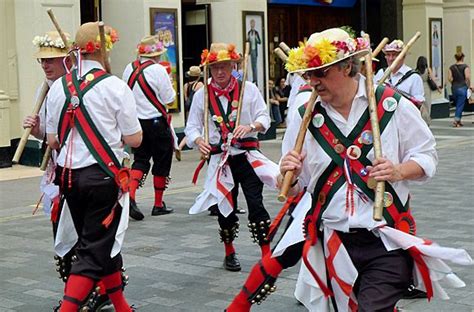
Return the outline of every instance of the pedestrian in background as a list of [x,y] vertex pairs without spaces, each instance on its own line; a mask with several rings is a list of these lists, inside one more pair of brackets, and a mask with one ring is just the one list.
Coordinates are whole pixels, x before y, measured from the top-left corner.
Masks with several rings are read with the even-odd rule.
[[286,112],[288,105],[288,99],[290,91],[290,86],[286,85],[286,80],[283,76],[278,80],[278,84],[275,86],[274,90],[277,101],[278,99],[279,105],[280,113],[282,120],[282,124],[281,124],[283,127],[286,117]]
[[[426,57],[420,56],[417,60],[417,64],[416,69],[420,75],[422,79],[423,83],[425,97],[425,101],[423,102],[420,110],[422,117],[429,126],[432,118],[430,116],[431,112],[431,89],[428,83],[429,78],[434,82],[435,80],[434,76],[428,64]],[[442,87],[437,85],[438,92],[441,93]]]
[[184,97],[185,119],[185,123],[187,120],[190,109],[193,97],[196,91],[204,85],[201,81],[202,74],[199,66],[191,66],[185,75],[190,80],[184,84]]
[[275,122],[276,125],[279,125],[282,121],[282,117],[280,111],[280,103],[276,97],[274,81],[273,80],[269,80],[268,84],[269,92],[269,99],[271,106],[271,111],[272,117]]
[[462,115],[467,97],[467,90],[470,85],[470,68],[464,63],[464,59],[465,55],[459,50],[454,57],[457,62],[449,67],[448,74],[448,79],[452,86],[452,94],[454,98],[455,107],[456,107],[454,120],[453,123],[453,127],[462,127],[463,125],[461,122]]

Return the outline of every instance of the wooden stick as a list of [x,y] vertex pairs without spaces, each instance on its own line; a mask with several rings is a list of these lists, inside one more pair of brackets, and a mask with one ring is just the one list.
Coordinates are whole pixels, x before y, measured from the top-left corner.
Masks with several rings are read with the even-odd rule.
[[237,110],[237,114],[235,124],[235,128],[237,128],[240,124],[240,120],[244,94],[248,71],[248,67],[247,65],[249,56],[250,44],[251,43],[247,42],[246,41],[243,67],[243,71],[242,86],[240,92],[238,105]]
[[390,40],[386,37],[384,37],[377,47],[376,48],[376,49],[372,51],[372,56],[374,59],[388,42]]
[[[299,154],[301,153],[302,149],[308,126],[312,119],[312,114],[316,100],[318,95],[316,90],[313,88],[312,92],[308,101],[302,120],[294,148],[294,150]],[[288,192],[294,176],[294,171],[292,170],[286,172],[283,181],[282,185],[278,199],[281,202],[285,202],[287,198]]]
[[111,73],[111,69],[107,54],[106,48],[105,29],[105,25],[103,21],[100,21],[99,24],[99,35],[101,44],[100,45],[100,49],[103,60],[104,65],[104,69],[108,72],[106,73]]
[[[26,128],[24,131],[17,148],[13,157],[12,162],[14,164],[18,164],[25,147],[32,129],[33,128]],[[44,81],[39,94],[32,113],[32,116],[36,116],[39,112],[49,89],[48,82]]]
[[[377,109],[377,104],[375,96],[375,92],[374,88],[372,66],[372,54],[369,49],[369,53],[365,56],[366,78],[366,89],[368,100],[370,119],[372,129],[373,139],[374,153],[375,159],[382,157],[382,152],[380,132]],[[382,220],[384,204],[383,206],[383,198],[385,190],[385,181],[378,181],[376,185],[375,194],[373,215],[373,219],[377,221],[381,221]],[[364,38],[370,43],[370,38],[368,34],[364,34]]]
[[50,146],[48,144],[47,147],[43,156],[42,161],[40,166],[40,170],[45,171],[47,167],[49,160],[50,159],[52,154],[52,150]]
[[403,58],[414,43],[421,35],[421,34],[418,30],[415,34],[405,46],[397,57],[393,62],[391,66],[386,69],[383,76],[382,77],[378,82],[378,84],[382,84],[390,75],[402,60]]
[[284,53],[288,55],[290,50],[291,50],[289,46],[284,42],[280,42],[279,46]]
[[283,63],[286,63],[288,58],[287,54],[280,48],[278,47],[274,49],[274,53],[281,59]]
[[[206,144],[209,144],[209,109],[208,88],[208,69],[206,64],[203,68],[204,72],[204,88],[203,92],[204,98],[204,140]],[[210,155],[202,155],[201,159],[208,159]]]

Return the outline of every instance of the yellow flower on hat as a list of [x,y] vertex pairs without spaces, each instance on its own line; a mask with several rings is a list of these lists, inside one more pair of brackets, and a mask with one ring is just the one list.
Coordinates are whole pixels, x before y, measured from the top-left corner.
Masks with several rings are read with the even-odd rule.
[[337,53],[337,49],[335,45],[330,41],[327,39],[323,39],[321,40],[315,44],[315,48],[320,51],[319,52],[319,56],[323,64],[331,63],[331,62],[335,60]]
[[286,62],[285,67],[289,72],[296,70],[302,69],[307,67],[306,56],[305,58],[304,48],[300,47],[301,48],[294,48],[289,51],[287,62]]

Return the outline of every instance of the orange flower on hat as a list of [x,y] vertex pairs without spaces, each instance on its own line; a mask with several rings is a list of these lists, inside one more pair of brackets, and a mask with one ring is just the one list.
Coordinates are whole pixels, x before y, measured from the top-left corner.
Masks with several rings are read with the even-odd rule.
[[206,62],[207,58],[209,54],[209,53],[208,49],[204,49],[201,54],[201,64],[207,63]]

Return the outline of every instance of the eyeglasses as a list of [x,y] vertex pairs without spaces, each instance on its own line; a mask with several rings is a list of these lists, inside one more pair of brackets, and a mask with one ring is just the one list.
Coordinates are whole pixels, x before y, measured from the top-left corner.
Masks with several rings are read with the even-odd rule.
[[318,78],[325,78],[327,76],[329,69],[330,71],[331,66],[328,67],[324,69],[316,69],[309,72],[308,73],[309,77],[314,76]]
[[49,64],[53,63],[54,62],[54,58],[37,58],[37,62],[40,64],[44,63]]

